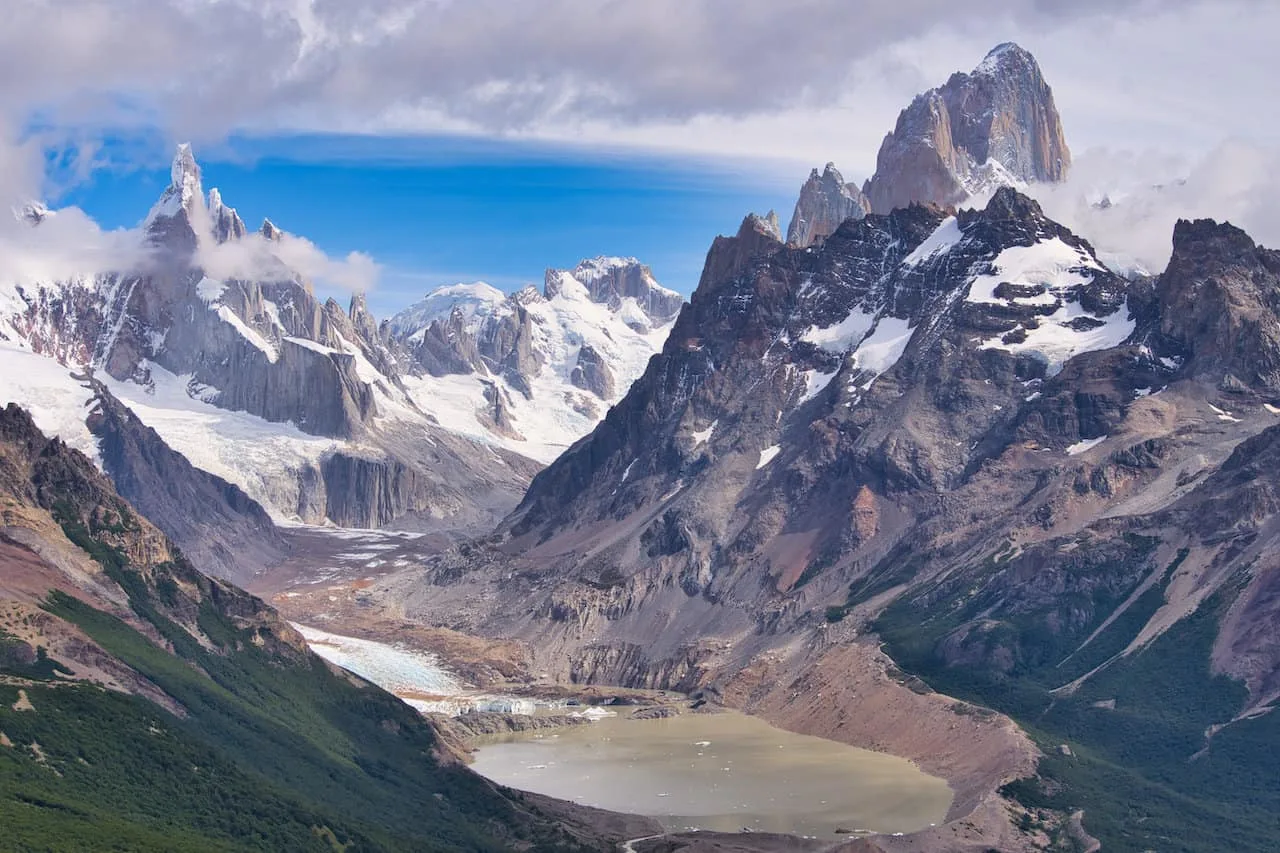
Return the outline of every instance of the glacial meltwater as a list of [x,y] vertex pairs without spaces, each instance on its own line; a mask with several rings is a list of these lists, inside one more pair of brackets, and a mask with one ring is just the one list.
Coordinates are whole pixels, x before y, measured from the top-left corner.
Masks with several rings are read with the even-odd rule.
[[728,712],[716,714],[687,714],[665,719],[631,720],[623,716],[609,717],[584,725],[490,737],[478,742],[473,770],[501,784],[604,809],[651,816],[669,831],[696,829],[735,832],[743,829],[832,838],[837,831],[890,833],[915,831],[943,821],[953,795],[943,780],[925,774],[908,761],[826,740],[784,732],[755,717]]

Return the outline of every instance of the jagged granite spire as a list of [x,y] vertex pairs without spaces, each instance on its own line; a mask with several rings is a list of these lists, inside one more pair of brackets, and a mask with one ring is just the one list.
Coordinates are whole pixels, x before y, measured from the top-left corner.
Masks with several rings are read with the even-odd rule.
[[244,237],[246,233],[246,227],[235,209],[225,205],[218,189],[214,188],[209,191],[207,204],[213,236],[219,244],[227,241]]
[[143,221],[143,228],[152,244],[167,246],[172,249],[194,250],[198,242],[197,235],[208,230],[208,209],[205,204],[201,172],[188,143],[178,144],[171,166],[171,181]]
[[956,73],[942,86],[918,96],[899,116],[894,131],[885,137],[877,158],[877,171],[864,188],[873,211],[883,214],[913,202],[930,202],[951,206],[995,186],[1060,181],[1065,178],[1071,159],[1051,90],[1032,54],[1015,44],[1007,43],[996,46],[970,74]]
[[801,189],[787,233],[787,244],[803,247],[807,247],[830,235],[847,219],[860,219],[869,212],[870,206],[865,196],[854,184],[846,183],[834,163],[829,162],[821,174],[815,167]]

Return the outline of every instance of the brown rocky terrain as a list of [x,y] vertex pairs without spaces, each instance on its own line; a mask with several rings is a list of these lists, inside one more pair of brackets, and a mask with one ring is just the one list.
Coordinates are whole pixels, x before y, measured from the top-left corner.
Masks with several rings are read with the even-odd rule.
[[[1141,696],[1120,699],[1122,725],[1094,730],[1058,716],[1097,713],[1124,683],[1208,685],[1212,669],[1244,680],[1228,707],[1181,706],[1134,762],[1135,784],[1173,777],[1182,736],[1209,726],[1223,757],[1203,759],[1203,792],[1231,797],[1214,778],[1238,738],[1254,737],[1275,697],[1270,481],[1265,461],[1279,410],[1270,376],[1274,257],[1232,228],[1207,222],[1178,224],[1170,269],[1154,280],[1120,278],[1098,261],[1087,243],[1046,218],[1033,202],[1005,188],[981,212],[915,207],[847,222],[816,248],[786,249],[753,221],[712,247],[700,286],[650,369],[596,430],[536,477],[522,504],[493,536],[384,577],[365,593],[387,616],[526,643],[534,670],[568,682],[703,691],[785,726],[914,758],[949,781],[958,796],[950,824],[900,849],[978,849],[1068,843],[1074,808],[1035,812],[1034,798],[1001,799],[1001,785],[1062,764],[1034,756],[1062,742],[1032,742],[1003,716],[932,692],[898,667],[926,674],[928,683],[1029,721],[1053,708],[1053,738],[1073,731],[1098,750],[1119,749],[1111,739],[1149,713]],[[1108,803],[1081,796],[1084,832],[1108,827]],[[1189,292],[1223,307],[1209,326],[1189,321]],[[1160,638],[1202,631],[1211,642],[1169,647]],[[875,631],[888,641],[893,660],[876,650]]]

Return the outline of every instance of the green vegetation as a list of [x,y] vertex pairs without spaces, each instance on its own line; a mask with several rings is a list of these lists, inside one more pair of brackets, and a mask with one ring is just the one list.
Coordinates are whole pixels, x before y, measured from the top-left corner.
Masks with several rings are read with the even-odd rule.
[[[509,798],[463,767],[438,761],[436,732],[410,708],[379,688],[352,682],[310,654],[278,642],[261,623],[253,630],[229,614],[257,614],[262,606],[246,594],[203,578],[178,554],[172,562],[141,573],[111,541],[138,528],[126,509],[83,514],[64,503],[54,510],[68,537],[90,554],[129,595],[132,611],[169,647],[164,649],[130,624],[62,593],[50,593],[45,610],[79,627],[113,657],[127,664],[181,708],[177,715],[146,699],[41,675],[30,665],[0,664],[0,730],[12,746],[0,746],[0,845],[4,850],[275,851],[488,851],[515,848],[552,851],[579,850],[576,840],[515,797]],[[35,710],[21,709],[20,688]],[[44,654],[36,654],[36,664],[53,665]]]
[[[1129,657],[1117,657],[1161,604],[1165,584],[1187,554],[1182,553],[1155,584],[1083,649],[1071,655],[1069,647],[1096,630],[1115,607],[1095,599],[1094,618],[1068,638],[1044,628],[1043,615],[1025,610],[982,633],[983,652],[1015,650],[1015,660],[1004,672],[984,658],[975,663],[947,666],[941,658],[939,642],[971,617],[964,607],[949,610],[907,598],[892,605],[876,624],[895,662],[925,679],[934,689],[1006,712],[1031,733],[1046,754],[1035,777],[1010,784],[1005,791],[1027,807],[1085,810],[1085,828],[1101,840],[1106,851],[1179,851],[1189,853],[1280,849],[1280,792],[1275,769],[1280,758],[1280,714],[1231,723],[1206,740],[1209,727],[1228,723],[1245,704],[1246,690],[1240,683],[1210,673],[1209,659],[1218,624],[1241,587],[1225,587],[1172,630]],[[1108,661],[1112,661],[1070,695],[1049,692]],[[1139,556],[1150,552],[1146,543],[1133,543]],[[1058,752],[1061,743],[1070,746],[1070,756]]]

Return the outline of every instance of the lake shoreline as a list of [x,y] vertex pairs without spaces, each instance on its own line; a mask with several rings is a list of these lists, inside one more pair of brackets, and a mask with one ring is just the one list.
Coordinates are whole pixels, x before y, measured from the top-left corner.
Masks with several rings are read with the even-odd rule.
[[945,780],[926,773],[907,760],[776,727],[760,717],[725,709],[710,715],[684,707],[684,711],[655,717],[642,708],[619,709],[622,714],[595,707],[575,716],[549,715],[514,720],[502,715],[440,722],[457,732],[476,772],[499,784],[605,810],[638,813],[658,820],[668,833],[705,831],[788,834],[831,842],[923,830],[942,822],[953,796]]

